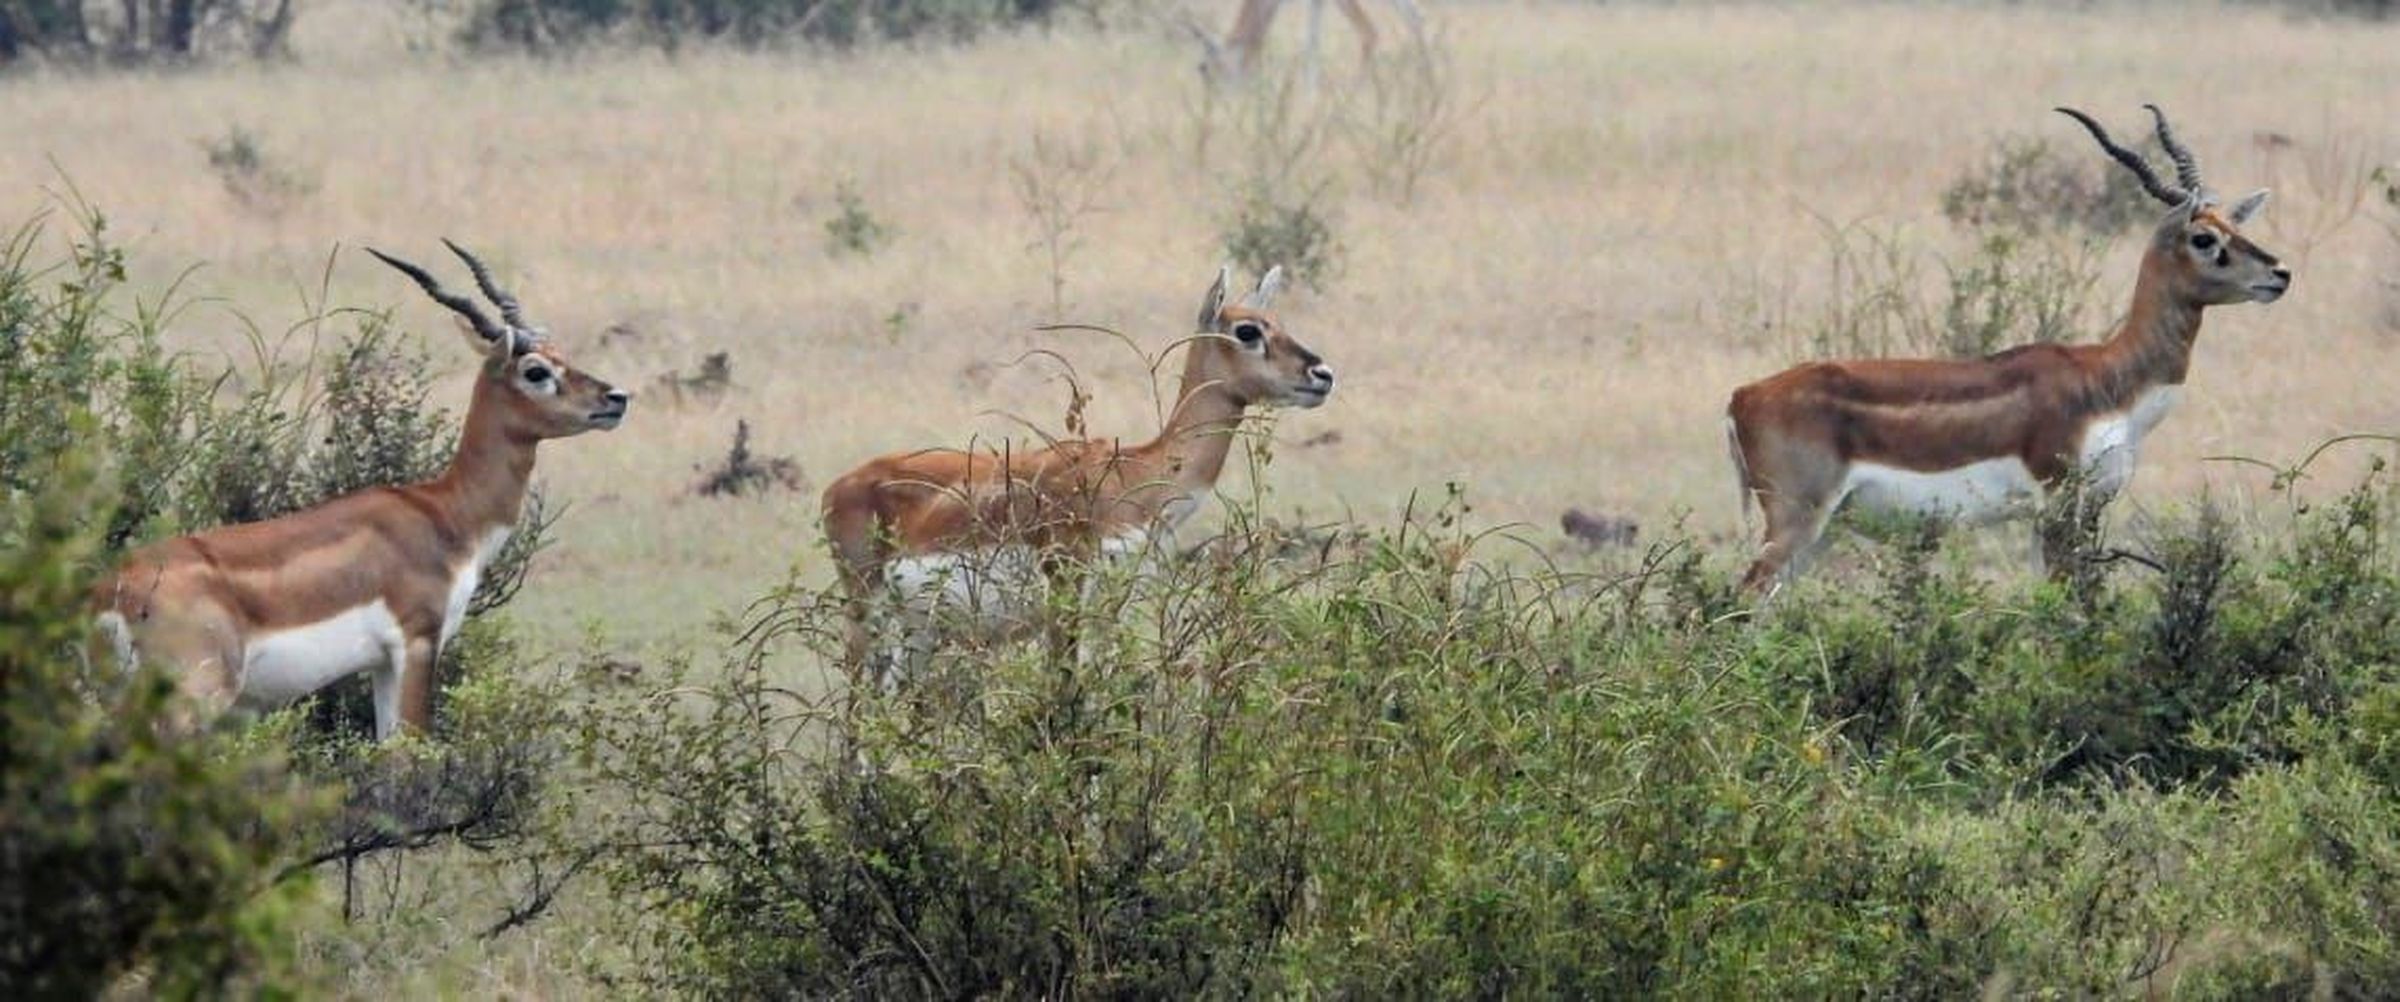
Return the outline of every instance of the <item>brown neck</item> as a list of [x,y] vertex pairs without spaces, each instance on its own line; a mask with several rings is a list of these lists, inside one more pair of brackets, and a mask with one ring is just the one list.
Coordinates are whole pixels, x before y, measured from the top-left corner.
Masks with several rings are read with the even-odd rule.
[[2146,256],[2128,312],[2118,329],[2099,349],[2100,364],[2095,373],[2102,384],[2096,388],[2109,405],[2121,404],[2151,387],[2184,383],[2202,320],[2202,304],[2181,293],[2168,264],[2155,252]]
[[1160,455],[1178,487],[1194,493],[1211,489],[1221,475],[1235,434],[1248,404],[1229,388],[1206,373],[1200,344],[1187,348],[1188,355],[1175,406],[1159,436],[1139,449]]
[[488,379],[478,378],[456,451],[445,471],[428,486],[451,501],[452,509],[461,526],[478,535],[487,530],[516,524],[527,493],[540,438],[506,427],[507,403]]

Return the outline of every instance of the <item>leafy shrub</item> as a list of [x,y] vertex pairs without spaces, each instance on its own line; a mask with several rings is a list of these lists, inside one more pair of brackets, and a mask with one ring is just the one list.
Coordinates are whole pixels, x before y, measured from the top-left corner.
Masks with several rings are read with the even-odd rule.
[[[527,921],[558,889],[535,835],[552,820],[546,778],[557,768],[564,693],[534,677],[499,619],[477,618],[513,595],[547,522],[538,502],[469,605],[470,623],[445,651],[444,707],[433,740],[376,746],[348,738],[372,719],[363,690],[320,699],[314,715],[330,725],[306,729],[294,713],[236,733],[188,734],[191,716],[153,666],[128,676],[105,648],[89,647],[88,586],[132,544],[181,528],[278,515],[331,493],[422,477],[441,466],[455,422],[425,405],[428,360],[395,347],[381,318],[365,313],[314,391],[265,352],[256,372],[198,373],[157,346],[169,302],[124,317],[106,308],[127,278],[100,214],[70,204],[73,227],[54,245],[40,218],[16,232],[0,254],[0,715],[0,936],[0,993],[15,997],[92,997],[130,977],[144,990],[177,998],[279,988],[294,926],[285,913],[307,893],[316,864],[376,865],[399,851],[458,844],[531,874],[523,901],[499,922]],[[353,914],[356,882],[343,881],[345,915]]]
[[1960,260],[1930,256],[1943,273],[1941,282],[1930,281],[1923,256],[1906,247],[1898,234],[1851,226],[1829,228],[1830,266],[1828,300],[1803,320],[1768,318],[1760,326],[1790,330],[1794,355],[1813,358],[1878,357],[1977,357],[2020,344],[2067,340],[2087,333],[2099,271],[2098,244],[2066,241],[2020,230],[1999,229],[1978,233],[1972,254]]
[[[1038,644],[952,643],[895,692],[854,684],[832,657],[839,603],[808,589],[782,589],[758,608],[721,673],[681,668],[661,693],[590,715],[584,752],[626,809],[592,837],[611,846],[601,866],[652,946],[658,988],[722,995],[1565,995],[1590,997],[2090,995],[2288,982],[2297,969],[2362,986],[2389,977],[2390,912],[2379,905],[2400,840],[2381,820],[2400,808],[2393,742],[2370,725],[2400,706],[2386,640],[2400,611],[2400,562],[2382,525],[2387,493],[2374,482],[2300,516],[2289,536],[2252,545],[2207,511],[2147,529],[2133,558],[2094,562],[2098,594],[1994,584],[1971,573],[1923,527],[1866,587],[1797,591],[1754,625],[1726,619],[1721,575],[1667,540],[1636,577],[1607,582],[1481,566],[1453,508],[1333,547],[1234,513],[1226,535],[1146,580],[1103,566],[1044,606]],[[2309,874],[2289,902],[2278,866]]]
[[[180,716],[169,681],[152,671],[125,675],[84,656],[90,628],[85,601],[103,541],[110,495],[96,469],[97,440],[76,439],[56,457],[10,471],[26,486],[5,497],[6,526],[0,532],[0,754],[0,981],[14,997],[95,997],[118,979],[138,970],[158,995],[215,995],[237,980],[270,977],[289,897],[268,892],[275,862],[307,821],[314,798],[282,777],[271,747],[166,736]],[[48,326],[76,320],[54,316],[19,332],[50,346],[75,341]],[[100,427],[86,416],[68,415],[68,425]]]
[[282,54],[297,14],[294,0],[127,0],[111,9],[116,16],[93,17],[88,0],[16,0],[0,7],[0,67],[34,57],[70,62],[182,62],[220,52],[237,52],[257,59]]
[[988,29],[1019,24],[1045,24],[1066,13],[1098,14],[1099,3],[1070,0],[485,0],[475,9],[467,34],[471,42],[537,50],[612,40],[667,47],[704,42],[759,45],[783,41],[801,41],[843,47],[879,40],[902,41],[962,39]]
[[209,166],[238,205],[271,217],[280,216],[294,204],[315,191],[315,182],[282,165],[267,153],[261,141],[246,129],[234,125],[223,138],[202,142]]
[[2078,337],[2100,275],[2091,244],[2074,251],[2045,246],[2029,246],[2026,238],[2002,232],[1983,235],[1976,254],[1962,265],[1947,266],[1948,297],[1943,309],[1939,354],[1955,357],[1978,357],[2020,344],[2064,341]]
[[[1956,179],[1942,194],[1942,211],[1951,221],[1973,227],[2035,231],[2077,228],[2105,238],[2156,218],[2152,202],[2130,173],[2098,156],[2061,155],[2046,139],[2008,138],[1999,142],[1983,164]],[[2158,160],[2155,140],[2145,139],[2131,147]]]
[[1243,192],[1224,228],[1222,237],[1225,251],[1240,268],[1257,274],[1278,265],[1313,288],[1321,289],[1338,274],[1341,249],[1323,204],[1323,187],[1294,193],[1256,185]]
[[872,213],[852,183],[844,181],[837,184],[835,193],[836,213],[824,222],[829,252],[836,256],[852,255],[867,256],[888,243],[893,235],[891,228]]

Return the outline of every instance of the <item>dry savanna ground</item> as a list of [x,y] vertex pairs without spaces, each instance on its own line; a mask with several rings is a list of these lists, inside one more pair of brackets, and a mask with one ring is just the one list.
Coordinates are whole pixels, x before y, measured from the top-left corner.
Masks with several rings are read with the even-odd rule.
[[[1158,420],[1146,373],[1127,347],[1099,335],[1034,331],[1054,319],[1112,326],[1153,352],[1182,335],[1223,253],[1219,233],[1240,185],[1277,155],[1243,139],[1237,97],[1209,103],[1189,43],[1170,25],[992,38],[959,48],[846,55],[697,52],[542,60],[421,53],[426,26],[363,0],[330,0],[309,13],[290,66],[0,80],[0,219],[27,218],[65,181],[108,214],[151,295],[195,261],[177,344],[200,353],[245,352],[241,312],[275,333],[305,314],[330,254],[332,303],[392,307],[451,370],[436,397],[461,408],[469,358],[438,309],[354,248],[366,243],[451,270],[435,239],[447,235],[485,252],[581,365],[633,389],[727,351],[734,385],[720,400],[675,406],[650,391],[622,430],[549,448],[541,475],[573,508],[518,610],[553,640],[596,624],[619,644],[674,643],[793,571],[824,581],[814,490],[733,501],[694,498],[695,467],[720,459],[739,418],[763,451],[796,457],[813,487],[877,452],[1022,433],[1011,414],[1055,429],[1068,394],[1042,348],[1071,359],[1094,394],[1093,429],[1146,437]],[[2155,438],[2134,498],[2157,506],[2202,490],[2256,496],[2265,475],[2211,455],[2290,459],[2330,435],[2400,429],[2400,336],[2381,320],[2399,250],[2360,190],[2365,169],[2400,152],[2400,28],[2294,21],[2257,9],[2073,11],[1979,7],[1506,4],[1438,5],[1433,14],[1451,62],[1449,128],[1410,198],[1372,183],[1373,145],[1336,131],[1311,155],[1344,252],[1338,275],[1285,301],[1287,327],[1341,371],[1332,403],[1277,423],[1271,506],[1379,519],[1461,480],[1487,522],[1524,521],[1543,537],[1568,504],[1727,533],[1737,523],[1719,419],[1729,389],[1798,359],[1794,340],[1761,318],[1804,316],[1829,284],[1828,226],[1865,221],[1926,252],[1958,251],[1966,240],[1939,213],[1940,192],[2008,135],[2043,136],[2076,155],[2098,156],[2051,105],[2073,102],[2132,133],[2147,99],[2166,104],[2223,189],[2277,188],[2257,237],[2296,265],[2296,291],[2278,305],[2222,309],[2207,326],[2184,405]],[[1095,211],[1077,223],[1060,312],[1013,167],[1037,161],[1036,145],[1089,152]],[[468,953],[456,988],[522,987],[594,944],[570,921]],[[248,203],[230,194],[201,147],[239,127],[253,134],[295,191]],[[846,186],[894,236],[870,255],[830,253],[825,225]],[[2096,316],[2114,315],[2139,251],[2130,233],[2105,252]],[[1357,101],[1361,80],[1337,23],[1320,101]],[[1226,490],[1250,492],[1239,464]]]

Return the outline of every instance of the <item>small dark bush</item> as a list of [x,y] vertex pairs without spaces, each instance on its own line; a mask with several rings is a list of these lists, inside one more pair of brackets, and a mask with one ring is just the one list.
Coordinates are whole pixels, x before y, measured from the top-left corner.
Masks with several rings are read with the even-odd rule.
[[1235,264],[1246,271],[1263,274],[1268,268],[1280,265],[1291,275],[1320,290],[1339,273],[1341,250],[1332,221],[1324,207],[1323,188],[1294,193],[1259,184],[1246,187],[1222,232],[1223,247]]
[[536,50],[614,40],[669,48],[703,42],[760,45],[782,42],[805,42],[844,47],[875,41],[932,41],[962,39],[993,28],[1024,24],[1045,24],[1065,14],[1097,15],[1102,8],[1096,0],[713,0],[481,0],[467,31],[470,41]]
[[889,243],[894,234],[890,226],[873,214],[853,184],[846,181],[837,184],[835,195],[836,213],[824,223],[829,253],[835,256],[868,256]]
[[[1942,213],[1952,221],[1973,227],[2027,230],[2060,230],[2077,228],[2098,236],[2111,236],[2157,217],[2156,207],[2129,172],[2120,169],[2095,152],[2088,157],[2058,152],[2047,139],[2002,139],[1984,163],[1953,182],[1942,195]],[[2154,139],[2133,146],[2161,163]]]
[[279,216],[316,190],[315,182],[280,163],[266,151],[261,140],[245,129],[235,125],[223,138],[202,142],[209,166],[238,205],[270,217]]
[[74,63],[110,62],[123,63],[185,62],[221,53],[238,53],[255,59],[283,54],[296,15],[295,0],[125,0],[110,11],[116,16],[91,17],[89,0],[13,0],[0,6],[0,67],[31,58]]
[[797,462],[786,456],[760,456],[752,452],[749,445],[750,430],[746,420],[737,420],[737,426],[728,455],[717,467],[703,470],[703,476],[693,489],[696,494],[707,497],[761,494],[777,489],[799,491],[805,489],[806,481]]

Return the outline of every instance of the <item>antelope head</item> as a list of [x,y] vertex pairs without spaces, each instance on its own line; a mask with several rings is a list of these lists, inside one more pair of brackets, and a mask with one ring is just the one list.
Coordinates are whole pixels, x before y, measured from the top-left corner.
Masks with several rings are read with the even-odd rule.
[[1252,291],[1237,303],[1226,303],[1231,270],[1223,267],[1205,295],[1197,319],[1200,335],[1188,349],[1195,354],[1188,370],[1245,405],[1316,407],[1324,403],[1334,388],[1334,373],[1321,357],[1287,334],[1269,308],[1285,281],[1279,266],[1270,268]]
[[571,365],[542,329],[528,322],[517,299],[495,282],[486,266],[468,251],[445,238],[444,242],[466,265],[486,299],[500,310],[501,321],[494,321],[470,297],[445,291],[425,269],[368,247],[368,252],[409,277],[437,302],[458,314],[469,341],[487,359],[480,372],[479,400],[487,389],[500,404],[503,428],[512,437],[526,439],[563,438],[594,429],[610,430],[623,421],[631,394]]
[[2105,152],[2133,173],[2148,194],[2171,208],[2154,234],[2147,261],[2163,263],[2180,299],[2205,305],[2222,305],[2250,301],[2269,304],[2289,289],[2293,274],[2272,254],[2245,237],[2238,229],[2264,205],[2270,192],[2261,188],[2225,209],[2205,186],[2195,157],[2177,140],[2164,113],[2154,104],[2145,106],[2154,118],[2157,139],[2176,168],[2175,182],[2164,181],[2141,154],[2116,144],[2093,118],[2072,108],[2055,109],[2081,122]]

